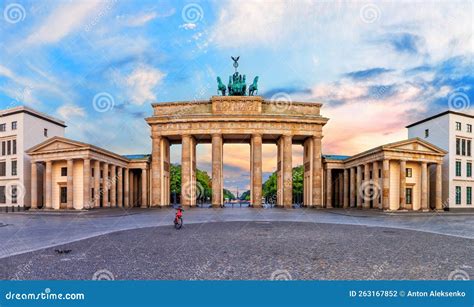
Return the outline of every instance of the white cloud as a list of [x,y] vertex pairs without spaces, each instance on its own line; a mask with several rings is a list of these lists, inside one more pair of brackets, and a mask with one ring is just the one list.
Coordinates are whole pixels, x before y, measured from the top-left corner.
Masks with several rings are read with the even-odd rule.
[[186,30],[192,30],[196,28],[197,26],[197,24],[193,23],[185,23],[181,25],[178,27]]
[[125,19],[124,24],[130,27],[137,27],[142,26],[155,19],[160,16],[155,12],[146,12],[141,14],[132,16],[118,16],[119,19]]
[[127,93],[131,103],[138,105],[143,105],[144,103],[156,100],[155,89],[160,83],[165,76],[165,74],[159,70],[153,67],[144,65],[140,65],[140,66],[133,70],[129,75],[125,77],[123,81],[127,87]]
[[67,104],[62,106],[57,110],[58,115],[63,119],[68,120],[74,117],[85,117],[86,114],[84,109],[78,106],[71,104]]
[[29,35],[26,41],[27,43],[36,44],[45,44],[58,42],[60,40],[81,27],[87,21],[93,22],[104,14],[100,8],[110,5],[110,1],[90,0],[87,1],[77,1],[64,3],[55,9],[39,26],[35,27],[35,31]]

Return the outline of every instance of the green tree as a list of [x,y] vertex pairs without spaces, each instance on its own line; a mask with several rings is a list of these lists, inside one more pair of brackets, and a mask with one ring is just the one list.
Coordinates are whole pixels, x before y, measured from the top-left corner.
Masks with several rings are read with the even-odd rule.
[[245,191],[245,192],[241,194],[240,199],[240,200],[249,201],[250,199],[250,190],[249,190]]
[[[293,197],[298,199],[302,198],[303,190],[304,165],[300,165],[292,169],[293,179]],[[277,173],[273,172],[268,179],[264,182],[263,187],[263,195],[267,200],[271,199],[276,200],[277,192]]]
[[236,198],[234,194],[230,191],[226,189],[223,189],[224,197],[224,199],[235,200]]

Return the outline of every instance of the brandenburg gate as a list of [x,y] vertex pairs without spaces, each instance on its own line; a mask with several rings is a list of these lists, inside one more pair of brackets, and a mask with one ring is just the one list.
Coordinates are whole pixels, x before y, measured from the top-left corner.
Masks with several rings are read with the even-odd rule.
[[151,128],[152,144],[152,201],[151,206],[169,206],[170,144],[182,144],[181,166],[182,172],[181,205],[186,206],[194,206],[196,201],[196,144],[201,143],[212,143],[212,206],[220,206],[223,202],[223,143],[250,143],[250,170],[251,204],[255,207],[261,206],[262,194],[262,143],[277,143],[277,156],[277,205],[288,207],[292,206],[292,144],[300,144],[304,146],[304,206],[322,206],[321,181],[322,171],[321,150],[322,128],[328,119],[320,115],[321,104],[315,103],[268,101],[259,96],[213,96],[209,101],[158,103],[153,105],[153,117],[146,118]]

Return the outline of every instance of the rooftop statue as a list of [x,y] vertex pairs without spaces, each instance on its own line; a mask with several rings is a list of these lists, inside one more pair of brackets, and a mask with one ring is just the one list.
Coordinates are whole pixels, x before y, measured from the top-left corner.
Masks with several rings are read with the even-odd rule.
[[[217,77],[218,88],[217,91],[219,95],[219,93],[223,96],[225,96],[227,91],[229,96],[247,96],[247,91],[246,76],[241,74],[237,71],[238,65],[238,61],[241,56],[233,57],[232,55],[231,59],[235,62],[233,64],[235,71],[233,75],[229,77],[229,82],[226,88],[222,81],[220,77]],[[257,83],[258,81],[258,75],[252,84],[249,88],[249,92],[248,95],[251,96],[258,91]]]

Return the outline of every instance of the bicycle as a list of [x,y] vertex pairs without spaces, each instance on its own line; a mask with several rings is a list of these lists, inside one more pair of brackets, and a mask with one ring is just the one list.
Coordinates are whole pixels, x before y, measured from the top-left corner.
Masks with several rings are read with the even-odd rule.
[[175,229],[181,229],[183,225],[183,221],[182,214],[183,210],[182,208],[178,208],[176,213],[174,221],[174,225]]

